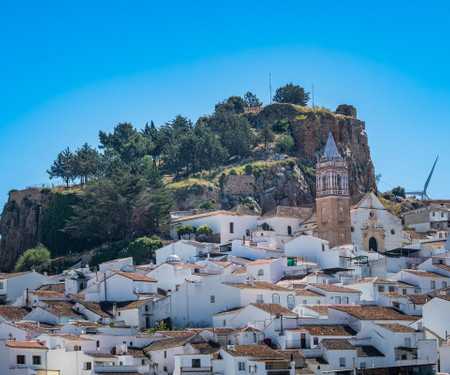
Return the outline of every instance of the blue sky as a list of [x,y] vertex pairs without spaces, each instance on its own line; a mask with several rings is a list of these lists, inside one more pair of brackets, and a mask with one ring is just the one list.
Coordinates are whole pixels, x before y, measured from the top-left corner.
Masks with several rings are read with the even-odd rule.
[[450,164],[448,114],[450,99],[450,52],[449,3],[445,1],[418,2],[302,1],[267,2],[263,1],[185,1],[156,2],[146,1],[120,2],[2,1],[0,5],[0,169],[0,205],[6,202],[9,189],[50,182],[45,172],[60,151],[68,146],[74,150],[85,142],[98,146],[98,130],[111,131],[117,123],[127,121],[140,128],[152,119],[158,126],[181,114],[195,121],[200,115],[212,113],[215,103],[231,95],[242,95],[250,89],[265,103],[269,103],[268,74],[272,74],[272,85],[274,89],[291,81],[310,90],[312,83],[315,88],[315,104],[334,110],[340,103],[353,104],[357,109],[359,119],[365,121],[375,170],[383,175],[379,187],[383,191],[398,185],[414,190],[422,187],[436,156],[440,158],[428,190],[430,198],[450,198],[450,190],[447,169]]

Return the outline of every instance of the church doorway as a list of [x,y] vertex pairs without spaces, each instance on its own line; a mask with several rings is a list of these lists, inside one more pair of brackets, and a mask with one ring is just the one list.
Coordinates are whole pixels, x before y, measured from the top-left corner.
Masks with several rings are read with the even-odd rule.
[[372,236],[369,240],[369,250],[376,251],[378,251],[378,245],[377,240],[373,237]]

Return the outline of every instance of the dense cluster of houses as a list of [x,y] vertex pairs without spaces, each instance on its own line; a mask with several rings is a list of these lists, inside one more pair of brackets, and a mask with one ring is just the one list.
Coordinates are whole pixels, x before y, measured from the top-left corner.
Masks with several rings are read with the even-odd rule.
[[[450,371],[450,244],[447,228],[431,226],[423,233],[402,230],[401,221],[388,212],[373,193],[368,193],[352,208],[349,203],[347,167],[330,136],[317,169],[317,207],[279,207],[261,217],[239,206],[233,211],[219,211],[196,214],[176,213],[171,225],[172,240],[156,252],[156,264],[134,265],[131,257],[103,263],[94,269],[84,265],[50,277],[33,271],[0,275],[0,374],[25,375],[195,374],[330,375],[432,374]],[[217,242],[198,242],[195,237],[179,238],[176,229],[184,225],[209,226]]]

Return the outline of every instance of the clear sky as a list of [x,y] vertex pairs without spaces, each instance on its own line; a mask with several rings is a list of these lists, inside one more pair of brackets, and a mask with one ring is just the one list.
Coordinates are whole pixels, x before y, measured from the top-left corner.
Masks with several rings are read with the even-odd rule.
[[450,198],[449,106],[450,102],[450,3],[446,1],[266,1],[41,1],[5,1],[0,2],[0,187],[0,206],[7,200],[8,191],[51,182],[45,172],[60,151],[69,146],[73,151],[85,142],[97,147],[99,130],[110,131],[120,122],[130,122],[139,129],[152,119],[158,126],[181,114],[195,121],[200,115],[212,113],[215,103],[231,95],[242,95],[247,91],[253,91],[265,104],[269,103],[268,74],[272,75],[273,90],[291,81],[310,90],[313,83],[315,88],[315,104],[334,110],[339,104],[352,104],[357,108],[358,118],[365,121],[375,172],[383,175],[378,189],[384,191],[398,185],[411,189],[422,188],[436,156],[439,160],[428,190],[430,198]]

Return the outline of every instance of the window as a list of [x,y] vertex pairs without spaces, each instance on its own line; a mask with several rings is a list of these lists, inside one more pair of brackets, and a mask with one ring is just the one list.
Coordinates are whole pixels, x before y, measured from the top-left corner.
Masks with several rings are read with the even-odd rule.
[[318,337],[313,337],[313,345],[316,346],[318,345],[319,341]]
[[121,312],[120,311],[116,314],[119,316],[121,316]]
[[264,274],[264,270],[263,269],[259,269],[257,275],[258,276],[263,276]]
[[420,289],[418,288],[417,287],[414,291],[415,294],[419,294],[420,293]]
[[280,296],[276,293],[275,292],[272,296],[272,303],[274,303],[279,304],[280,302]]
[[20,364],[25,364],[25,355],[17,355],[16,359],[16,363],[19,365]]
[[341,297],[337,296],[335,298],[335,303],[337,304],[341,304]]
[[223,323],[224,328],[226,325],[226,320],[224,318]]
[[303,305],[307,305],[307,300],[304,300],[302,301]]
[[400,306],[399,302],[395,301],[392,302],[392,307],[395,308],[399,309],[400,307]]
[[92,368],[92,363],[90,362],[85,362],[84,365],[84,370],[91,370]]
[[436,284],[434,280],[431,280],[431,289],[435,289],[436,288]]
[[149,311],[149,307],[146,303],[145,307],[145,311],[148,312]]
[[263,299],[263,295],[261,294],[257,294],[256,298],[256,302],[258,303],[262,303],[264,302]]
[[164,358],[167,358],[167,351],[164,351]]
[[411,338],[406,338],[404,339],[405,343],[405,347],[411,347]]
[[146,361],[147,360],[143,359],[141,361],[141,365],[144,366]]
[[384,292],[385,288],[384,290],[384,286],[380,285],[378,287],[378,292]]
[[212,295],[210,297],[210,303],[215,303],[215,297],[216,296]]
[[325,246],[323,243],[321,247],[322,247],[322,252],[326,251],[325,250]]
[[3,289],[4,288],[3,284],[4,286],[3,282],[0,282],[0,289]]
[[292,227],[291,226],[287,226],[287,233],[288,235],[292,235]]
[[321,304],[320,300],[317,300],[317,305],[320,305]]
[[194,368],[198,368],[202,367],[199,365],[201,364],[200,359],[192,359],[192,366],[190,366]]
[[81,346],[77,345],[74,346],[74,351],[81,351]]
[[234,224],[235,223],[231,222],[229,224],[229,229],[230,233],[234,233]]
[[41,365],[41,356],[34,355],[33,357],[32,355],[32,361],[33,365]]
[[348,304],[349,302],[348,297],[342,297],[342,304]]
[[446,288],[447,286],[447,282],[446,281],[442,281],[442,288]]
[[245,362],[238,362],[238,370],[241,371],[245,371]]
[[407,294],[407,289],[402,289],[402,294],[405,295]]
[[295,299],[294,295],[290,294],[287,297],[287,305],[288,309],[292,309],[291,310],[295,307]]
[[366,362],[361,362],[360,364],[360,368],[363,369],[365,369],[367,367]]
[[435,217],[435,212],[432,212],[432,216]]
[[340,367],[345,367],[346,365],[346,361],[345,357],[340,357],[339,360]]
[[395,291],[395,287],[393,286],[389,286],[388,289],[390,293],[394,293]]
[[391,235],[395,235],[395,230],[393,229],[391,229],[390,233],[391,231]]

